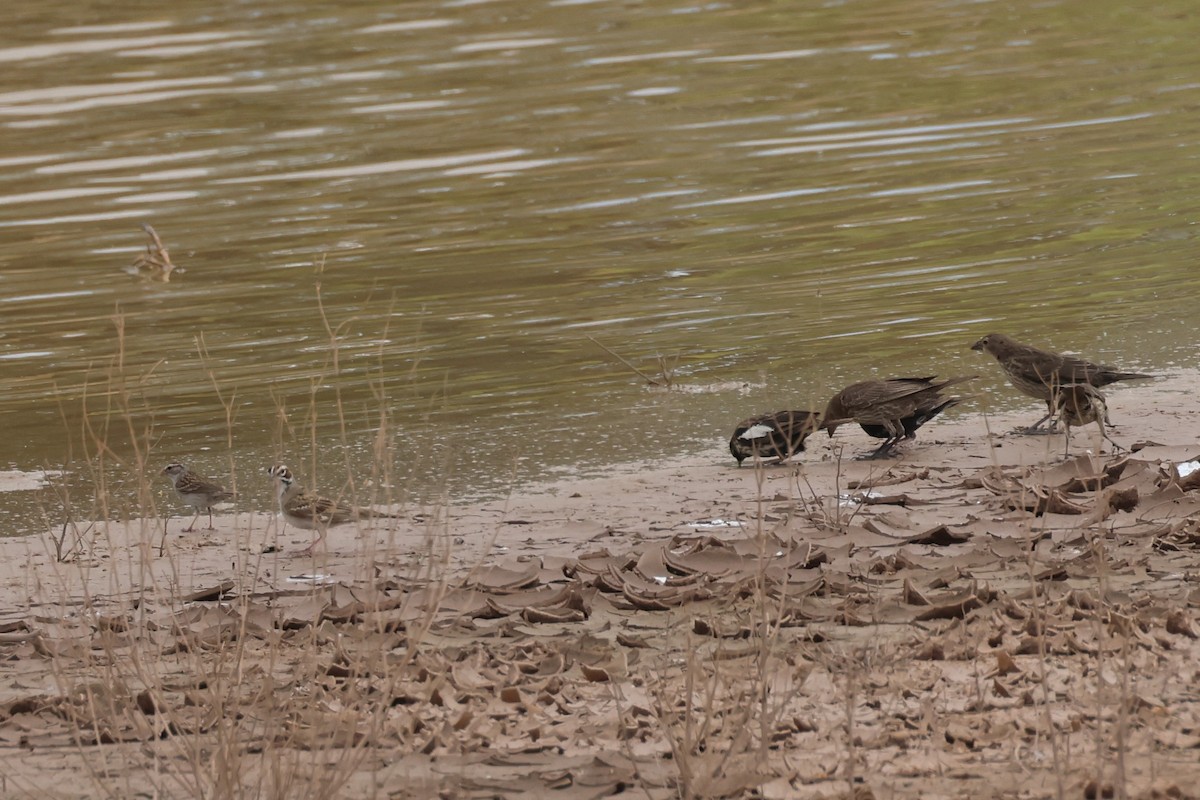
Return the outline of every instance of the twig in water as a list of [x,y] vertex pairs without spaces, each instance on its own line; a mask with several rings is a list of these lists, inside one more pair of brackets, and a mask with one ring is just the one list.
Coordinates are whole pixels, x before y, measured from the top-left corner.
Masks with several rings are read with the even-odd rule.
[[659,355],[660,368],[662,375],[662,379],[651,377],[620,355],[591,336],[586,336],[590,341],[615,358],[646,381],[649,385],[670,388],[673,382],[670,372],[666,366],[665,360]]
[[151,277],[164,282],[169,282],[171,272],[177,268],[170,258],[169,252],[156,232],[149,224],[143,223],[142,227],[150,239],[146,247],[146,252],[138,257],[131,266],[139,272],[145,270],[151,273]]

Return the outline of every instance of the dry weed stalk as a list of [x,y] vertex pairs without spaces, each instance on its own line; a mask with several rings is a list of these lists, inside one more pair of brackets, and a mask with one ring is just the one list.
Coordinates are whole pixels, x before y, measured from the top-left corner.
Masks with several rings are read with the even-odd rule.
[[[1042,568],[1039,564],[1037,543],[1042,537],[1041,532],[1035,533],[1033,518],[1025,518],[1022,523],[1025,543],[1026,563],[1026,573],[1029,583],[1030,605],[1030,619],[1035,635],[1039,665],[1037,681],[1041,696],[1041,702],[1038,710],[1042,718],[1042,730],[1049,739],[1054,767],[1055,793],[1056,800],[1065,800],[1066,794],[1065,774],[1068,766],[1062,748],[1061,737],[1051,713],[1054,702],[1053,692],[1049,685],[1050,665],[1046,640],[1048,617],[1046,595],[1037,580]],[[993,469],[1000,470],[1000,463],[994,444],[989,417],[985,412],[983,416],[989,451],[989,456]],[[1025,508],[1030,498],[1010,489],[1010,504],[1015,508]],[[1045,458],[1047,463],[1051,458],[1048,446]]]
[[650,386],[669,389],[674,386],[674,371],[678,363],[679,355],[677,354],[668,359],[660,354],[656,356],[659,368],[659,373],[658,377],[653,377],[644,372],[625,358],[591,336],[585,337],[643,379]]
[[144,222],[141,227],[149,238],[145,252],[137,257],[131,265],[132,269],[138,273],[145,272],[150,278],[164,282],[169,282],[171,273],[178,268],[171,260],[168,250],[153,227]]
[[754,577],[747,609],[728,608],[737,618],[746,620],[751,643],[727,645],[719,638],[705,646],[699,646],[691,630],[686,632],[682,659],[666,657],[652,688],[658,726],[672,753],[677,793],[685,799],[738,796],[770,779],[777,768],[772,762],[773,744],[786,716],[796,714],[795,704],[812,665],[784,638],[782,622],[791,599],[787,582],[768,577],[768,570],[780,555],[782,543],[766,526],[765,468],[756,463],[756,539],[758,543],[758,568]]
[[[834,446],[835,456],[835,478],[832,496],[825,498],[813,487],[805,472],[801,469],[797,476],[808,489],[807,497],[801,492],[801,500],[809,520],[822,529],[834,530],[846,534],[855,520],[862,513],[866,504],[865,499],[858,495],[852,496],[843,493],[843,462],[844,447],[839,444]],[[842,510],[848,505],[849,511]],[[857,503],[856,498],[864,500]],[[830,505],[833,510],[831,514]]]
[[[90,596],[84,579],[83,617],[73,617],[79,578],[56,570],[65,639],[44,644],[58,687],[60,712],[78,723],[75,745],[97,795],[123,799],[142,791],[132,778],[151,783],[155,795],[213,798],[338,797],[381,736],[413,713],[391,702],[420,667],[416,660],[439,604],[433,602],[400,635],[362,625],[349,640],[316,621],[299,633],[261,628],[263,601],[253,590],[266,570],[278,572],[279,564],[251,551],[251,530],[239,528],[233,579],[240,590],[227,605],[193,606],[181,596],[187,560],[177,548],[151,546],[159,523],[150,463],[156,439],[152,405],[145,397],[151,372],[128,375],[124,360],[124,320],[116,316],[117,352],[102,381],[89,377],[82,390],[82,441],[86,475],[92,479],[97,533],[114,567],[104,596]],[[442,512],[431,516],[424,555],[400,560],[408,582],[429,587],[436,598],[449,591],[449,516]],[[379,405],[372,455],[373,492],[389,500],[395,448],[382,377],[372,382]],[[379,565],[393,563],[394,531],[380,550],[370,538],[356,572],[364,577],[360,595],[366,613],[379,608]],[[196,344],[204,370],[225,413],[226,441],[232,454],[236,390],[223,386],[201,335]],[[69,516],[57,547],[55,565],[86,552],[87,543]],[[124,766],[130,750],[121,731],[132,731],[155,768],[137,771]],[[134,506],[126,506],[110,475],[137,476]],[[308,441],[317,462],[317,402],[310,398]],[[172,616],[176,630],[158,628],[148,609],[156,603]],[[349,430],[340,396],[334,405],[345,450],[349,451]],[[330,691],[325,653],[348,676]],[[134,545],[123,549],[114,538],[116,521],[122,519]],[[189,618],[216,620],[200,634],[186,625]],[[281,691],[280,676],[288,674],[300,696]],[[336,352],[344,325],[326,326]],[[377,651],[372,644],[380,637],[404,652]],[[78,643],[91,640],[90,658],[81,661]],[[341,705],[341,713],[314,713],[330,704]],[[68,510],[70,495],[64,488],[59,494]],[[236,486],[237,471],[230,455],[230,471]],[[312,586],[314,598],[330,589]],[[327,369],[339,370],[336,353]]]

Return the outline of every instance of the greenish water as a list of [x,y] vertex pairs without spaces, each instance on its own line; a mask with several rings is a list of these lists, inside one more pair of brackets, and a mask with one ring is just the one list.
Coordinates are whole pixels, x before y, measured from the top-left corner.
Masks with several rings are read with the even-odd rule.
[[[1195,8],[1179,1],[1135,11],[1123,4],[960,2],[731,3],[550,1],[176,4],[150,12],[141,4],[15,0],[0,57],[0,420],[7,434],[1,463],[22,470],[66,465],[83,485],[82,460],[95,449],[83,422],[132,416],[106,429],[115,481],[127,480],[132,438],[148,441],[152,464],[182,457],[217,475],[236,465],[248,504],[269,506],[262,466],[282,456],[327,486],[364,472],[384,410],[398,475],[417,496],[490,494],[520,481],[708,448],[748,413],[782,407],[818,407],[843,384],[874,375],[982,373],[979,403],[998,408],[1023,402],[968,344],[992,330],[1144,370],[1196,365],[1190,320],[1200,284],[1195,258],[1200,55],[1189,32]],[[124,271],[145,244],[139,224],[152,223],[184,271],[163,285]],[[711,391],[654,392],[587,338],[591,336],[650,372],[667,356],[679,383]],[[41,525],[29,492],[0,496],[0,520],[15,532]],[[119,372],[133,409],[106,411]],[[215,385],[231,407],[231,429]]]

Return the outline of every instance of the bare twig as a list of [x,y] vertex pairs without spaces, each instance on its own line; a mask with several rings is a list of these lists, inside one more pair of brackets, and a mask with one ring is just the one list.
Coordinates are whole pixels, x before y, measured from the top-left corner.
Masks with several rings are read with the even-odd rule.
[[177,268],[170,258],[169,252],[154,228],[143,222],[142,227],[150,240],[146,247],[146,252],[138,257],[132,264],[133,268],[139,271],[145,270],[150,273],[150,277],[165,282],[169,282],[171,272]]
[[634,372],[652,386],[661,386],[669,388],[673,383],[671,375],[663,358],[659,356],[660,367],[663,371],[663,377],[659,379],[650,376],[617,353],[591,336],[586,336],[589,340]]

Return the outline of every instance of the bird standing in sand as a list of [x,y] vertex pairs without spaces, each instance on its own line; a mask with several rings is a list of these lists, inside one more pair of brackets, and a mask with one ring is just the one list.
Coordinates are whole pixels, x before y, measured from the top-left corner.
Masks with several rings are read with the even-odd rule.
[[1047,406],[1047,414],[1027,430],[1034,431],[1055,416],[1054,397],[1057,388],[1071,384],[1085,384],[1098,388],[1118,381],[1151,378],[1155,376],[1133,372],[1122,372],[1114,367],[1096,364],[1080,358],[1041,349],[1020,343],[1005,335],[993,333],[980,338],[970,348],[975,351],[984,351],[994,356],[1015,387],[1024,394],[1043,400]]
[[[884,443],[865,458],[876,458],[888,454],[896,444],[913,433],[920,425],[948,406],[958,402],[958,398],[947,398],[940,395],[941,389],[978,377],[966,376],[937,381],[935,376],[919,378],[897,378],[859,382],[846,387],[828,402],[820,426],[832,436],[838,426],[856,421],[871,435],[883,433]],[[912,417],[908,430],[904,422]]]
[[1066,439],[1064,455],[1069,453],[1071,426],[1080,426],[1094,422],[1099,426],[1103,438],[1109,440],[1117,450],[1123,449],[1107,434],[1106,425],[1110,424],[1104,395],[1097,389],[1089,384],[1079,383],[1057,387],[1054,397],[1054,408],[1065,427]]
[[395,518],[394,515],[367,508],[354,507],[318,495],[306,489],[296,481],[290,469],[284,465],[275,465],[267,469],[268,473],[274,480],[281,515],[285,522],[306,530],[317,530],[318,538],[298,554],[305,555],[311,554],[314,548],[325,540],[327,529],[362,519],[375,518]]
[[808,436],[817,430],[820,416],[813,411],[788,410],[764,414],[743,420],[736,427],[729,441],[730,451],[740,466],[747,457],[766,462],[784,462],[796,453],[805,451],[804,443]]
[[234,499],[233,494],[220,485],[192,471],[181,463],[173,462],[164,467],[160,474],[166,475],[172,482],[174,490],[184,503],[195,508],[196,512],[189,526],[183,529],[184,532],[192,532],[201,512],[207,509],[209,516],[209,524],[207,530],[214,530],[212,518],[212,506]]

